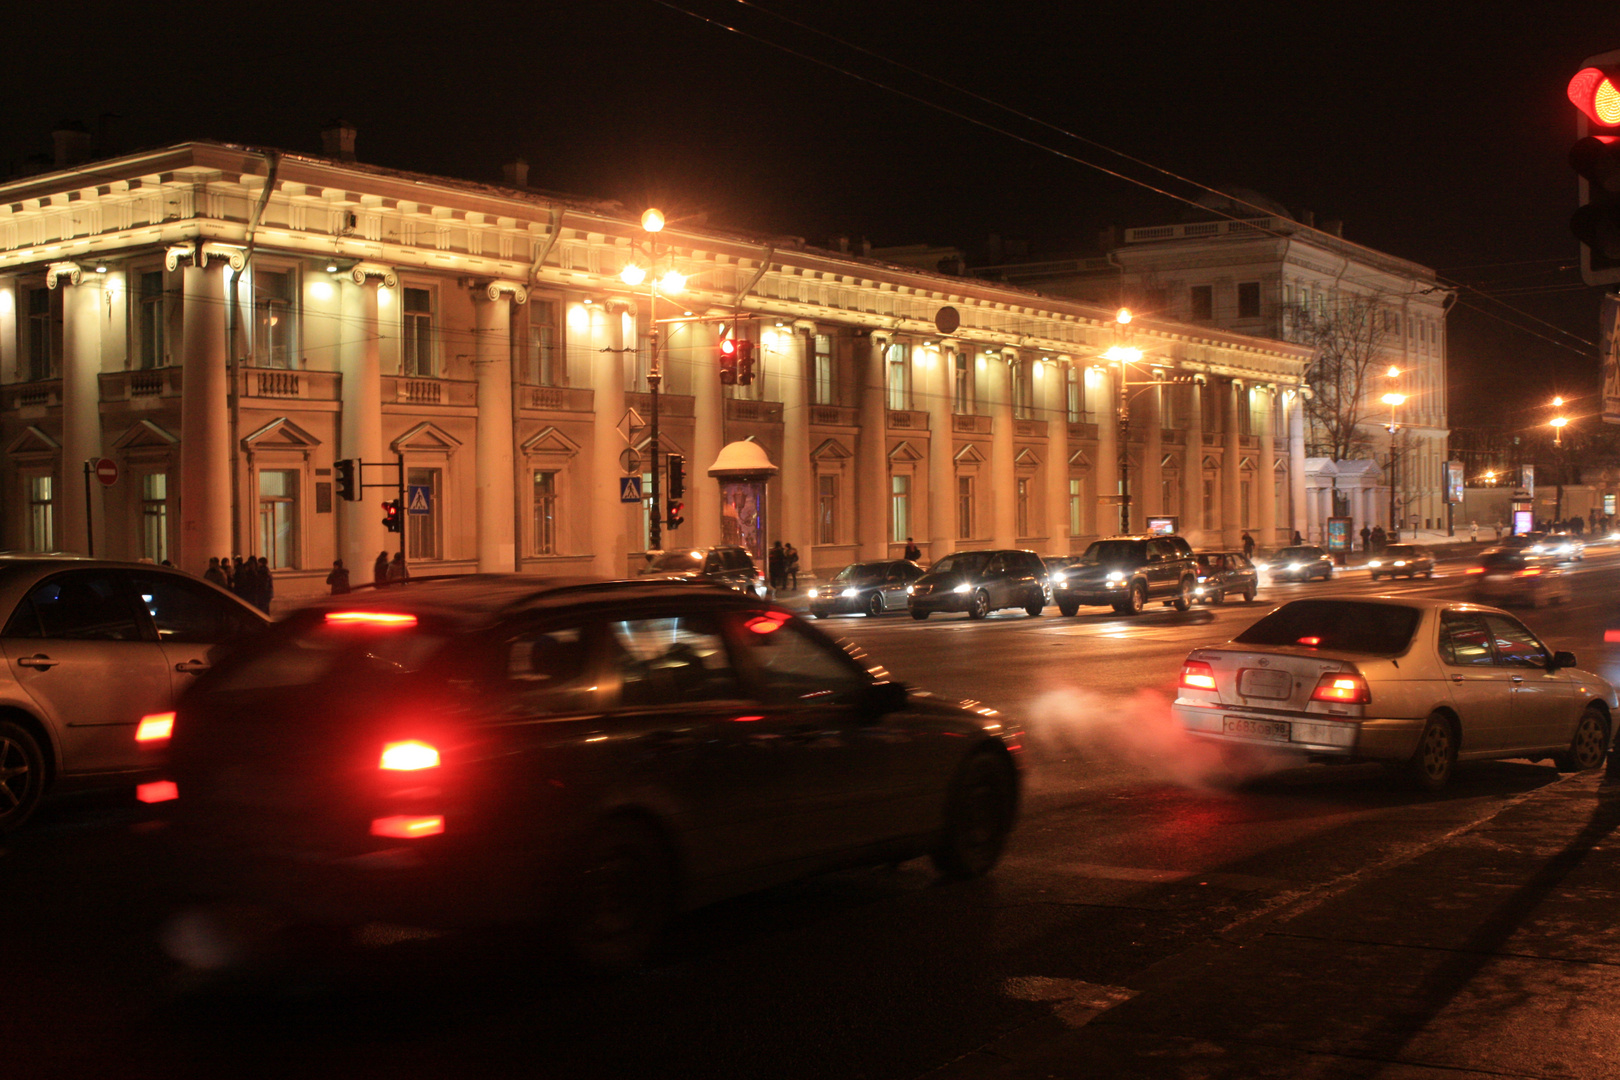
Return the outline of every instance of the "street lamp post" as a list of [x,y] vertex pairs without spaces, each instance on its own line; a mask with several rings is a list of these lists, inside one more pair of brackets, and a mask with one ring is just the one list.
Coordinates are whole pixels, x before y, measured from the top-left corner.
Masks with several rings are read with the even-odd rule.
[[[1569,422],[1569,418],[1559,414],[1548,423],[1554,428],[1555,464],[1557,471],[1555,501],[1555,521],[1562,521],[1562,499],[1566,468],[1566,460],[1562,447],[1562,431]],[[1564,403],[1562,397],[1555,397],[1553,404],[1560,409]]]
[[682,292],[686,278],[671,267],[660,277],[657,272],[658,252],[656,236],[664,228],[664,214],[651,207],[642,214],[641,224],[648,237],[647,248],[650,270],[632,261],[621,270],[620,278],[634,287],[646,280],[649,297],[648,327],[649,341],[649,450],[652,480],[649,495],[650,514],[648,544],[650,551],[661,549],[662,522],[659,398],[662,378],[657,304],[660,291],[666,295]]
[[[1128,366],[1140,362],[1143,356],[1142,350],[1128,344],[1115,344],[1102,354],[1102,358],[1118,366],[1116,405],[1116,434],[1118,445],[1118,455],[1120,502],[1120,534],[1127,534],[1131,532],[1129,457],[1129,408],[1130,388],[1157,385],[1160,380],[1143,380],[1133,383],[1128,378]],[[1133,315],[1129,309],[1122,307],[1116,313],[1115,320],[1117,327],[1124,327],[1132,321]]]
[[[1406,395],[1392,392],[1384,395],[1381,400],[1390,407],[1390,421],[1388,427],[1390,434],[1389,469],[1389,515],[1392,533],[1391,540],[1398,541],[1400,537],[1400,526],[1397,516],[1397,471],[1398,461],[1396,436],[1399,426],[1397,422],[1396,410],[1406,399]],[[1391,374],[1398,374],[1397,370],[1392,367]]]

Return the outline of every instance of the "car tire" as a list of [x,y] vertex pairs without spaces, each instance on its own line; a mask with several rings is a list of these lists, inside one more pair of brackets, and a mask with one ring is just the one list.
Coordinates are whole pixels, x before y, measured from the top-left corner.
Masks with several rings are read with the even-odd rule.
[[820,619],[826,617],[820,613],[812,611],[810,614],[812,618],[816,619]]
[[1436,792],[1444,788],[1450,779],[1456,757],[1456,742],[1449,719],[1442,714],[1436,712],[1428,717],[1413,755],[1407,763],[1407,776],[1414,786],[1423,791]]
[[589,970],[602,973],[625,972],[644,961],[660,939],[676,908],[676,861],[664,835],[650,823],[631,815],[614,815],[601,820],[583,839],[580,856],[569,883],[562,912],[563,945],[570,959]]
[[1209,595],[1208,600],[1209,604],[1224,604],[1225,600],[1225,595],[1224,591],[1217,590]]
[[1045,608],[1044,597],[1039,599],[1030,601],[1025,608],[1027,614],[1031,617],[1037,617],[1041,615]]
[[8,832],[22,825],[34,812],[43,796],[46,778],[44,754],[34,735],[25,727],[9,721],[0,721],[0,833]]
[[1061,614],[1066,617],[1074,617],[1078,612],[1078,603],[1065,602],[1060,600],[1057,605]]
[[947,800],[939,842],[929,854],[935,867],[943,878],[958,880],[980,877],[989,872],[999,859],[1015,820],[1017,801],[1017,783],[1012,767],[1003,754],[993,750],[981,750],[972,754],[964,763],[953,782]]
[[912,610],[910,613],[913,619],[919,621],[923,621],[927,619],[931,613],[924,610]]
[[1553,757],[1555,767],[1562,772],[1580,772],[1594,769],[1603,764],[1606,753],[1608,734],[1608,722],[1603,713],[1595,707],[1589,705],[1581,715],[1568,750]]
[[868,601],[866,607],[866,615],[870,617],[882,615],[886,611],[881,591],[874,591]]
[[1254,587],[1250,587],[1244,590],[1243,596],[1245,603],[1252,603],[1256,600],[1257,591]]
[[1186,612],[1190,610],[1192,605],[1192,587],[1190,579],[1183,578],[1180,583],[1178,591],[1172,602],[1173,608],[1179,612]]
[[1145,605],[1146,597],[1146,589],[1142,583],[1136,582],[1131,585],[1125,598],[1115,603],[1114,608],[1117,613],[1128,615],[1137,615],[1141,613]]
[[990,613],[991,609],[988,594],[985,590],[981,589],[973,594],[968,611],[968,618],[975,620],[982,620]]
[[1372,572],[1370,575],[1370,582],[1378,582],[1380,575],[1376,572]]

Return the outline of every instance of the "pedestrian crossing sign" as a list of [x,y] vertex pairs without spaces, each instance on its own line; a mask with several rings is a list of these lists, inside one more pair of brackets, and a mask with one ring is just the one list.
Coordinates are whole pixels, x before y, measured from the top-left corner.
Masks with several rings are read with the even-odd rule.
[[622,503],[637,503],[642,501],[641,476],[622,476],[620,480],[620,498]]
[[422,516],[431,514],[431,485],[409,485],[407,492],[407,512],[412,515]]

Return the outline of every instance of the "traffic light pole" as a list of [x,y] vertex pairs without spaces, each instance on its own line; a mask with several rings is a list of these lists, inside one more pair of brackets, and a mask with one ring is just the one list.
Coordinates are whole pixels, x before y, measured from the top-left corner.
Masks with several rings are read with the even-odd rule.
[[396,501],[399,508],[401,579],[403,581],[407,567],[407,540],[408,530],[406,526],[409,509],[405,501],[406,487],[406,475],[403,451],[398,451],[396,455],[398,478]]
[[[649,412],[651,471],[649,528],[649,551],[661,550],[662,524],[659,397],[662,377],[659,350],[659,331],[656,307],[657,299],[657,288],[655,284],[649,287],[649,339],[650,355],[648,380],[650,395]],[[650,274],[649,282],[656,279]],[[656,266],[656,242],[654,252]]]

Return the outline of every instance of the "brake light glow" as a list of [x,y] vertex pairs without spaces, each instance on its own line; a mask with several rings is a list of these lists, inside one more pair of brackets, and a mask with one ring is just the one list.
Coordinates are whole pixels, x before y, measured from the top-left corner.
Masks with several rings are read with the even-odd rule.
[[165,741],[171,738],[176,714],[172,712],[144,715],[139,722],[135,736],[136,741],[143,743]]
[[1336,703],[1361,704],[1369,704],[1371,700],[1370,691],[1364,678],[1358,674],[1329,673],[1322,676],[1312,695],[1312,700]]
[[382,770],[413,771],[438,767],[440,763],[440,755],[436,748],[420,741],[410,740],[385,745],[379,765]]
[[1516,576],[1526,577],[1538,575],[1542,573],[1542,568],[1536,567],[1532,567],[1519,570]]
[[371,824],[370,833],[375,836],[402,839],[411,839],[442,834],[446,828],[443,815],[396,815],[374,819]]
[[773,633],[780,629],[785,623],[785,617],[772,613],[770,614],[757,616],[748,620],[744,625],[751,631],[757,634],[764,635]]
[[409,628],[417,625],[417,617],[412,614],[375,611],[334,611],[326,613],[325,622],[330,625],[357,626],[371,626],[391,628]]
[[1186,688],[1216,691],[1217,687],[1212,667],[1208,662],[1202,661],[1190,660],[1184,663],[1180,679],[1180,686]]
[[166,780],[145,783],[138,785],[136,789],[136,795],[139,802],[150,804],[178,799],[178,790],[175,782]]
[[1315,648],[1320,645],[1322,639],[1318,636],[1305,636],[1297,639],[1297,644]]
[[1466,574],[1480,574],[1484,573],[1485,567],[1472,567],[1465,570]]

